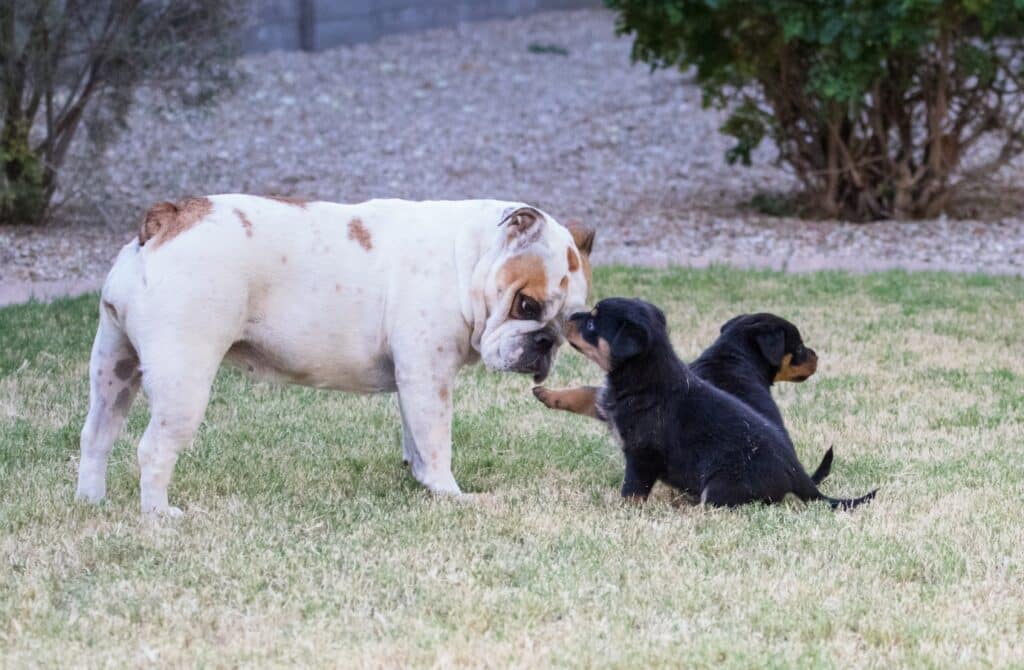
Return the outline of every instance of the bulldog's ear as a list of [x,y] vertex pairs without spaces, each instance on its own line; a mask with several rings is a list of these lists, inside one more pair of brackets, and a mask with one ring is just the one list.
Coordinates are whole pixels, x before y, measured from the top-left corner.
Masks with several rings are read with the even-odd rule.
[[545,218],[540,211],[532,207],[524,206],[504,213],[499,225],[506,227],[506,243],[513,243],[517,246],[524,246],[538,238]]
[[573,238],[575,244],[580,253],[589,256],[592,250],[596,232],[595,230],[584,225],[580,222],[576,220],[570,220],[566,225]]
[[609,345],[612,358],[618,361],[623,361],[638,355],[646,351],[650,342],[650,334],[648,328],[643,324],[628,320],[622,323]]
[[785,339],[783,331],[777,327],[773,329],[756,335],[755,339],[760,350],[765,359],[773,366],[777,366],[781,365],[785,347]]

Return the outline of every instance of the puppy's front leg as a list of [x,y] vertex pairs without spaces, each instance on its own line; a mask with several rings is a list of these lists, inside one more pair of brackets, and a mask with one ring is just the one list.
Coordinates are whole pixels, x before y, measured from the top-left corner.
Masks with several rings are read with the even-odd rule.
[[549,389],[540,386],[532,388],[536,398],[549,408],[571,412],[604,421],[605,417],[601,414],[597,401],[600,390],[600,387],[586,386],[568,389]]
[[451,471],[451,452],[452,392],[454,372],[441,374],[427,366],[400,369],[397,375],[397,382],[401,414],[403,421],[403,450],[410,463],[413,476],[432,492],[459,495],[461,491]]
[[626,465],[624,482],[621,491],[621,495],[627,502],[642,503],[646,501],[657,480],[659,472],[659,467],[649,459],[637,454],[626,453],[625,458]]

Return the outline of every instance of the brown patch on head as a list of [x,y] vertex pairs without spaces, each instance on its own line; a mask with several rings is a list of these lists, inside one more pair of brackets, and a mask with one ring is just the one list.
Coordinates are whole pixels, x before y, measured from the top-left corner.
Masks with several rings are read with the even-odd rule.
[[438,391],[438,395],[439,399],[443,402],[448,402],[450,395],[448,388],[446,386],[442,386]]
[[[589,296],[592,285],[592,269],[590,260],[590,256],[596,234],[594,230],[585,226],[578,221],[568,221],[567,227],[579,252],[579,266],[583,273],[587,284],[587,294]],[[571,272],[573,270],[573,262],[574,258],[570,255],[569,264]]]
[[246,237],[253,238],[253,225],[244,212],[236,208],[234,211],[245,231]]
[[560,289],[563,293],[568,289],[569,283],[569,279],[568,275],[564,275],[559,284]]
[[534,255],[522,254],[511,258],[499,269],[497,277],[499,285],[503,288],[513,287],[539,302],[543,304],[548,300],[548,290],[546,268],[542,258]]
[[571,247],[567,247],[567,259],[569,271],[574,272],[580,269],[580,258],[576,251]]
[[206,197],[199,198],[189,198],[177,203],[163,202],[153,205],[146,213],[138,235],[140,246],[150,242],[151,248],[155,248],[172,239],[181,233],[189,229],[208,215],[212,209],[212,202]]
[[773,380],[777,382],[781,381],[800,382],[804,381],[816,372],[817,364],[817,356],[813,351],[808,351],[806,359],[803,363],[796,365],[792,364],[793,355],[788,353],[784,355],[779,370]]
[[348,225],[348,238],[358,243],[365,251],[369,252],[373,247],[371,234],[366,228],[360,218],[352,218]]
[[270,195],[265,195],[260,197],[262,197],[286,204],[304,208],[308,205],[308,200],[301,198],[288,196]]

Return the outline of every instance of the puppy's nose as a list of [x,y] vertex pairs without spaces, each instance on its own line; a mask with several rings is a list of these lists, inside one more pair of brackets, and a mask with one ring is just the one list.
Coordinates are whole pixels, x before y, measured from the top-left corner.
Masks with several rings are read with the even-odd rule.
[[553,345],[555,340],[553,336],[544,331],[539,331],[541,332],[534,333],[532,337],[532,341],[535,348],[541,351],[548,351]]

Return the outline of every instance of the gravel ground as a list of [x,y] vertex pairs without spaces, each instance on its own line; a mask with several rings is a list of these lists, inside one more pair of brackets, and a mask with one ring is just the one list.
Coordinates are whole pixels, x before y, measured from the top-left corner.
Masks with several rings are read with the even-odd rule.
[[[762,147],[753,168],[727,167],[722,156],[730,141],[716,132],[722,115],[701,108],[699,90],[684,75],[629,65],[629,39],[615,39],[611,13],[591,10],[538,14],[518,20],[465,24],[457,28],[394,36],[375,43],[310,54],[295,52],[248,56],[240,63],[248,81],[210,110],[169,110],[157,91],[140,95],[127,131],[99,157],[77,153],[54,226],[39,230],[0,229],[0,281],[93,282],[104,274],[117,250],[135,231],[142,212],[151,202],[197,194],[240,191],[354,201],[375,197],[436,198],[498,197],[531,201],[562,219],[577,218],[599,228],[596,261],[652,265],[725,263],[799,271],[826,268],[866,270],[894,267],[1024,273],[1024,221],[1017,215],[1024,200],[1012,187],[976,208],[976,219],[858,225],[760,216],[746,204],[756,192],[793,190],[796,181],[772,163],[773,147]],[[1023,170],[1018,164],[1000,176],[1005,184],[1020,184]],[[569,55],[530,52],[530,44],[557,45]]]

